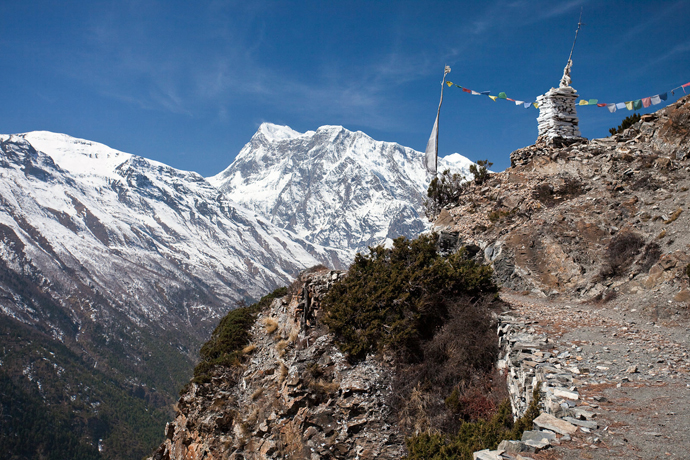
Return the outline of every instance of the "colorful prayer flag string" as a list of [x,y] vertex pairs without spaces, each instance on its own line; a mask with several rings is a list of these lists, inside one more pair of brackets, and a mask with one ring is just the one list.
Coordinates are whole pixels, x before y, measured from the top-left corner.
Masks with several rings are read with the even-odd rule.
[[[616,103],[601,103],[596,99],[581,99],[578,104],[581,106],[590,106],[605,107],[612,113],[620,109],[637,110],[659,104],[668,99],[668,92],[664,92],[656,95],[635,100]],[[539,108],[537,101],[531,102],[526,102],[509,98],[505,92],[499,92],[497,96],[491,95],[491,91],[486,91],[478,92],[449,81],[445,82],[450,87],[454,86],[471,95],[482,95],[487,96],[495,102],[499,99],[507,100],[515,103],[516,107],[522,105],[525,109],[530,107]],[[673,96],[677,89],[682,89],[685,94],[686,92],[685,88],[690,87],[690,82],[671,89],[670,91]]]

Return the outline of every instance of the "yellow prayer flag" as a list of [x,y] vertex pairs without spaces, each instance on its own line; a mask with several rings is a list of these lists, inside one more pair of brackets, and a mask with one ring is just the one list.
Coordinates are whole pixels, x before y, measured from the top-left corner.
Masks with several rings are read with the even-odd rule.
[[588,105],[588,101],[583,99],[583,101],[582,99],[579,103],[579,105],[583,106],[581,105]]
[[539,107],[537,102],[534,102],[533,104],[535,108],[538,108]]
[[450,87],[454,84],[452,82],[448,81],[446,83],[448,87]]
[[496,101],[498,97],[496,96],[488,95],[488,97],[489,97],[494,101]]
[[633,110],[633,101],[626,101],[625,104],[626,108],[631,111]]

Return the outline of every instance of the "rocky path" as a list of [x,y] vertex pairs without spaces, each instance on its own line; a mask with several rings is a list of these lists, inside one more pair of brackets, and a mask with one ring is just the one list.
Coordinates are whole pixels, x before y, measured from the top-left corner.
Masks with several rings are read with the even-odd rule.
[[659,324],[642,317],[637,309],[613,302],[603,305],[584,304],[524,296],[511,291],[503,291],[501,297],[513,306],[511,315],[521,319],[532,334],[546,334],[549,340],[550,356],[547,363],[560,369],[577,369],[568,385],[580,396],[575,401],[564,398],[561,402],[596,414],[597,428],[580,427],[571,440],[536,454],[523,454],[524,458],[545,459],[601,459],[624,458],[657,459],[690,458],[690,386],[689,323],[674,322]]

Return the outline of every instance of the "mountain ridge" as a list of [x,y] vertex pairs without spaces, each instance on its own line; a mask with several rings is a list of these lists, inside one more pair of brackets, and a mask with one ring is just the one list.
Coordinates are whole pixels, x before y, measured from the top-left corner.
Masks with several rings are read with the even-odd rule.
[[[333,267],[340,268],[348,265],[356,252],[366,251],[367,247],[379,244],[388,244],[397,236],[414,236],[428,229],[429,223],[424,216],[423,203],[430,177],[423,167],[423,153],[391,142],[376,141],[361,131],[353,132],[341,126],[326,125],[305,133],[299,133],[289,127],[263,123],[227,169],[207,179],[234,201],[262,215],[281,228],[287,229],[314,243],[350,251],[351,256]],[[439,170],[450,169],[468,176],[470,161],[458,154],[452,154],[449,159],[439,158]]]

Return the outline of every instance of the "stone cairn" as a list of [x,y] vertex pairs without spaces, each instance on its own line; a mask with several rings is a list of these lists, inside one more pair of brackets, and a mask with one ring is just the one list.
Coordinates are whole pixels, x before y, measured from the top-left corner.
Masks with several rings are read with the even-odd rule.
[[569,60],[558,88],[552,88],[545,94],[537,98],[538,107],[540,113],[537,119],[539,136],[536,142],[550,144],[574,141],[582,139],[578,126],[579,122],[577,115],[575,102],[578,96],[576,90],[571,87],[570,69],[573,61]]

